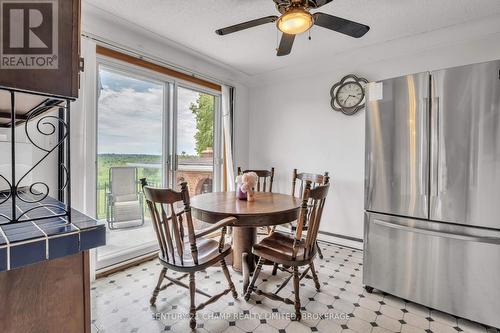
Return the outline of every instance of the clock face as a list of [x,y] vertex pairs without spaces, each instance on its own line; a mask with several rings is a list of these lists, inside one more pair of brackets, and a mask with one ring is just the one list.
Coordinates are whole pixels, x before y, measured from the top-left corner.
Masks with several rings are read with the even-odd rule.
[[363,87],[359,83],[355,82],[345,82],[338,90],[336,96],[337,103],[344,108],[353,108],[359,105],[363,101],[364,95]]
[[345,76],[331,87],[330,92],[331,99],[330,104],[332,109],[343,113],[349,116],[354,115],[365,107],[365,89],[368,82],[365,78],[360,78],[353,74],[350,74]]

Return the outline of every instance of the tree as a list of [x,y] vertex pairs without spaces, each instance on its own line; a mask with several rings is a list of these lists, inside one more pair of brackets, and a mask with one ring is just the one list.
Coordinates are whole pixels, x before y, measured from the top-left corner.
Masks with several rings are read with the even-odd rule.
[[215,101],[213,96],[206,94],[200,93],[197,98],[196,103],[191,103],[190,109],[196,117],[196,127],[197,131],[195,135],[196,145],[196,152],[200,155],[205,149],[213,147],[214,133],[213,127],[214,125],[214,109]]

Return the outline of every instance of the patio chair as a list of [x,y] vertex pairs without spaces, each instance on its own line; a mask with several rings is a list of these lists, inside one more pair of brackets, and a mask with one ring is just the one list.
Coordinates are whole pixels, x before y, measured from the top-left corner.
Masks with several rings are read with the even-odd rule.
[[109,191],[106,199],[106,218],[109,229],[125,228],[136,227],[144,225],[143,195],[139,192],[138,175],[137,168],[133,167],[111,167],[109,170]]

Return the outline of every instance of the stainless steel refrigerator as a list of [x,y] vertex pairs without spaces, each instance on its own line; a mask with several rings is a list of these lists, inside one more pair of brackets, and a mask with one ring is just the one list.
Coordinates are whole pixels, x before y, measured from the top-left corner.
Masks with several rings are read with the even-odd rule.
[[435,309],[495,327],[500,327],[500,61],[489,62],[406,76],[369,84],[367,95],[366,130],[364,269],[363,282],[369,291],[374,288]]

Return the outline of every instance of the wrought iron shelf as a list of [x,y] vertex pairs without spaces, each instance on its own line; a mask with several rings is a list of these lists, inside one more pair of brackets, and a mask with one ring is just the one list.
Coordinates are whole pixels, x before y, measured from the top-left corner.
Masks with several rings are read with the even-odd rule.
[[[10,138],[9,143],[1,142],[0,163],[0,273],[32,264],[63,257],[104,245],[106,241],[106,229],[104,224],[71,208],[70,155],[70,106],[71,98],[24,91],[0,86],[0,130]],[[23,148],[30,153],[29,163],[22,159]],[[57,173],[57,181],[47,176],[50,172]]]
[[[15,116],[16,126],[18,126],[29,120],[41,115],[52,110],[56,107],[64,104],[65,100],[62,98],[57,98],[49,96],[26,92],[15,92]],[[0,87],[0,127],[9,128],[12,126],[12,106],[11,95],[9,92],[9,88],[4,88]]]
[[[10,170],[10,174],[3,174],[0,168],[0,188],[4,190],[0,191],[0,225],[53,218],[65,217],[69,224],[71,220],[70,151],[70,102],[75,99],[0,86],[0,128],[6,128],[10,135],[10,165],[2,170]],[[36,171],[42,171],[44,161],[57,155],[57,200],[59,204],[55,205],[49,199],[57,201],[49,197],[50,185],[43,181],[34,179],[31,183],[25,184]],[[38,159],[31,164],[28,170],[19,170],[16,166],[18,150],[17,138],[21,130],[27,141],[37,153]],[[49,140],[52,144],[40,143],[41,138],[54,138]],[[48,173],[55,170],[47,170]],[[45,214],[40,214],[41,210]]]

